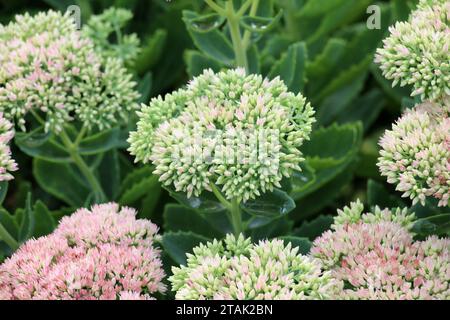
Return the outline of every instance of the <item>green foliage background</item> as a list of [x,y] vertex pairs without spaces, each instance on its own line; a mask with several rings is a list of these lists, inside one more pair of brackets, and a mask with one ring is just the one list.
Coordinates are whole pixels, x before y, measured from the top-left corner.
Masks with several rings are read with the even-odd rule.
[[[244,207],[248,235],[255,239],[281,237],[300,246],[303,252],[308,252],[312,240],[328,228],[337,209],[358,198],[370,206],[392,207],[408,205],[380,176],[376,166],[379,136],[399,117],[402,110],[410,104],[409,88],[392,88],[373,63],[374,52],[386,35],[388,27],[396,21],[406,20],[415,1],[397,0],[385,1],[357,0],[263,0],[256,14],[260,20],[243,21],[249,25],[260,23],[266,27],[263,33],[256,32],[250,37],[254,42],[247,54],[250,71],[272,78],[279,75],[293,92],[302,92],[316,109],[317,122],[310,141],[301,149],[306,156],[302,172],[285,182],[284,191],[264,196],[259,202],[247,202]],[[125,31],[138,33],[143,48],[136,62],[129,66],[139,84],[139,90],[144,104],[152,97],[177,89],[206,68],[216,70],[233,67],[235,62],[233,48],[220,22],[203,16],[211,12],[202,0],[45,0],[0,0],[0,23],[8,23],[16,13],[32,13],[50,8],[64,11],[72,3],[80,6],[84,23],[92,15],[112,6],[129,8],[135,16]],[[135,165],[126,150],[127,130],[111,129],[86,138],[81,142],[80,151],[96,174],[109,200],[137,208],[140,218],[148,218],[162,227],[166,267],[184,262],[186,252],[201,241],[223,237],[231,228],[220,203],[207,196],[191,199],[161,187],[149,166]],[[17,133],[13,152],[20,168],[7,190],[2,189],[3,208],[0,212],[0,222],[18,242],[51,232],[59,219],[77,209],[95,203],[95,198],[86,182],[64,152],[44,133]],[[367,7],[373,3],[381,7],[381,30],[371,30],[366,27]],[[421,218],[440,212],[433,202],[426,206],[413,208]],[[5,243],[0,242],[0,253],[6,257],[12,252]]]

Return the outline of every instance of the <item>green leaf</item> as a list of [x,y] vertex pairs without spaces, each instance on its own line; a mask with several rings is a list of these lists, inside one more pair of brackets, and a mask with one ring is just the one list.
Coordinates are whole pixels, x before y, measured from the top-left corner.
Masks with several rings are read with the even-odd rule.
[[245,211],[250,214],[258,216],[275,217],[286,215],[290,212],[295,208],[295,203],[293,199],[289,197],[287,193],[278,189],[274,189],[274,191],[266,193],[262,196],[255,199],[249,200],[240,204],[241,209]]
[[0,181],[0,205],[2,204],[5,199],[8,189],[8,182],[6,181]]
[[27,196],[26,204],[24,209],[24,213],[19,230],[18,241],[23,242],[32,237],[35,226],[35,218],[33,210],[31,204],[31,194],[30,192]]
[[158,29],[143,43],[145,43],[135,63],[135,68],[138,74],[142,75],[148,72],[152,67],[156,65],[162,54],[167,40],[167,31],[163,29]]
[[10,214],[6,209],[0,208],[0,222],[3,226],[14,239],[18,239],[19,237],[19,225],[16,220],[14,216]]
[[290,90],[296,93],[300,92],[303,88],[306,82],[306,72],[305,68],[307,57],[307,52],[305,44],[301,41],[290,46],[288,49],[274,65],[271,70],[268,76],[270,78],[274,78],[278,76],[283,80]]
[[376,120],[381,112],[386,103],[383,93],[379,89],[375,88],[363,95],[354,100],[354,102],[344,109],[344,112],[342,112],[336,116],[335,121],[341,124],[352,122],[361,121],[364,127],[364,131],[368,130]]
[[325,13],[329,12],[334,9],[346,2],[348,0],[315,0],[311,1],[308,1],[303,7],[297,14],[300,17],[314,17],[323,15]]
[[354,167],[350,164],[340,173],[331,180],[329,180],[317,190],[301,198],[300,200],[296,201],[297,209],[290,214],[290,217],[295,220],[307,219],[314,215],[324,208],[332,203],[341,193],[344,187],[353,180]]
[[130,188],[124,190],[124,191],[119,200],[120,205],[130,205],[141,198],[148,194],[152,194],[156,189],[160,188],[160,183],[159,185],[158,177],[154,175],[150,175],[143,178],[137,182],[133,184]]
[[222,32],[215,30],[206,33],[197,31],[193,29],[190,23],[192,19],[198,18],[198,15],[194,12],[185,10],[183,13],[183,20],[187,27],[189,33],[197,48],[209,57],[222,62],[227,65],[232,65],[234,60],[234,53],[232,45]]
[[46,235],[51,233],[56,228],[56,224],[52,215],[45,204],[42,201],[38,200],[34,206],[33,212],[35,224],[33,232],[33,237],[38,237]]
[[389,193],[381,183],[375,181],[370,179],[367,185],[367,197],[369,206],[378,206],[382,208],[389,208],[400,207],[402,208],[407,207],[401,198],[393,194]]
[[392,87],[392,82],[384,78],[380,70],[378,65],[372,64],[371,68],[371,72],[374,78],[378,84],[382,89],[386,95],[390,97],[393,100],[399,105],[400,105],[404,97],[409,97],[412,91],[410,86],[401,87],[399,86]]
[[54,163],[40,159],[33,159],[33,174],[40,187],[48,193],[70,205],[77,208],[83,206],[88,198],[90,193],[90,191],[85,182],[81,179],[79,174],[73,166],[65,163]]
[[121,132],[119,128],[114,128],[108,130],[102,131],[91,136],[84,138],[81,142],[78,149],[80,154],[85,155],[93,155],[106,152],[112,149],[125,147],[126,146],[125,142],[121,138]]
[[314,131],[310,140],[303,145],[302,150],[306,158],[306,163],[302,164],[308,168],[307,176],[295,174],[291,179],[293,187],[290,196],[297,201],[318,190],[345,170],[355,158],[361,146],[362,132],[362,127],[361,123],[351,123],[340,126],[336,124],[326,128],[322,128]]
[[272,17],[249,16],[245,16],[241,18],[240,23],[243,28],[251,32],[260,33],[265,33],[271,31],[278,23],[283,15],[283,10],[280,10],[276,16]]
[[256,46],[257,45],[252,45],[247,51],[248,65],[249,73],[252,74],[260,74],[260,67],[261,69],[260,63],[260,59],[258,50]]
[[164,230],[173,232],[182,231],[188,232],[190,231],[203,236],[210,238],[222,238],[225,233],[218,230],[211,224],[201,215],[196,211],[177,204],[167,204],[164,209]]
[[137,91],[138,91],[140,95],[139,102],[142,103],[146,103],[149,101],[151,93],[152,87],[152,74],[151,72],[147,72],[140,80],[137,87]]
[[170,196],[186,207],[198,210],[203,213],[221,212],[226,209],[217,199],[213,193],[205,191],[198,197],[195,196],[187,197],[186,193],[182,192],[178,192],[174,190],[172,186],[163,186],[169,192]]
[[[325,126],[331,124],[339,114],[343,114],[345,110],[360,93],[362,90],[368,73],[363,70],[361,74],[359,69],[354,74],[352,69],[347,73],[343,74],[334,81],[331,82],[329,88],[331,91],[331,86],[336,85],[343,85],[328,95],[324,95],[325,97],[321,104],[316,116],[318,126]],[[350,84],[346,82],[350,80]]]
[[310,251],[312,244],[309,240],[308,238],[297,237],[293,236],[283,236],[285,237],[280,237],[279,239],[284,241],[285,245],[291,244],[293,248],[298,247],[299,249],[298,253],[303,255],[307,255]]
[[15,133],[15,142],[19,149],[30,157],[37,158],[53,162],[59,163],[63,163],[71,161],[70,155],[69,154],[62,145],[57,142],[55,136],[49,133],[45,133],[42,127],[32,131],[28,133],[20,132]]
[[[249,227],[251,228],[249,231],[250,236],[254,242],[261,240],[277,237],[283,236],[290,233],[292,230],[294,223],[286,215],[276,219],[273,219],[267,223],[255,228],[256,224],[254,223],[250,223]],[[256,218],[261,218],[260,216]]]
[[165,232],[162,237],[162,244],[165,252],[179,265],[186,265],[186,253],[192,253],[192,249],[202,243],[209,241],[210,239],[200,235],[195,234],[191,232]]
[[225,17],[215,13],[210,13],[212,14],[208,14],[185,20],[186,23],[190,25],[187,26],[192,29],[192,30],[196,32],[203,33],[209,32],[217,29],[223,25],[225,21]]
[[323,234],[325,231],[329,230],[333,222],[333,217],[328,215],[321,215],[316,218],[310,221],[306,221],[298,228],[293,231],[293,235],[299,237],[307,238],[312,241]]
[[97,169],[100,184],[108,200],[115,200],[120,190],[121,172],[119,162],[118,151],[114,149],[106,152],[102,155],[102,159]]
[[445,214],[441,214],[417,220],[413,226],[412,231],[416,233],[424,236],[435,235],[450,235],[450,212]]
[[210,58],[203,54],[195,50],[186,50],[184,54],[184,58],[187,68],[188,73],[191,78],[199,75],[206,69],[211,69],[215,72],[219,72],[222,67],[222,64],[214,59]]

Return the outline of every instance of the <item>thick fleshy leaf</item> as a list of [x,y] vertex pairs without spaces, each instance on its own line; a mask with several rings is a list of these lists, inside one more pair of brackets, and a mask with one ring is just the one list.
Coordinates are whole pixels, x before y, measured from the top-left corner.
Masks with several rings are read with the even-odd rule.
[[173,232],[182,231],[186,232],[191,231],[197,234],[210,238],[222,238],[226,232],[222,232],[209,222],[200,214],[196,211],[177,204],[167,204],[164,209],[164,230]]
[[162,55],[167,38],[167,31],[163,29],[157,29],[145,42],[144,40],[144,45],[134,65],[136,70],[139,75],[143,75],[147,73],[158,61]]
[[43,128],[39,128],[27,133],[21,132],[17,132],[15,136],[15,142],[19,149],[30,157],[42,159],[53,162],[62,163],[71,161],[70,155],[62,145],[57,141],[55,136],[50,133],[46,133]]
[[23,216],[19,229],[18,241],[23,242],[32,237],[33,235],[34,230],[35,226],[35,218],[33,209],[31,203],[31,194],[30,192],[27,196],[26,204],[23,212]]
[[297,237],[307,238],[312,241],[318,237],[324,232],[330,228],[333,221],[333,217],[329,215],[321,215],[316,218],[310,221],[306,221],[298,228],[293,231],[293,235]]
[[259,33],[263,33],[271,31],[278,23],[283,15],[283,10],[280,10],[276,16],[272,17],[247,16],[242,17],[240,21],[241,26],[245,29],[251,32]]
[[190,77],[194,77],[199,75],[206,69],[211,69],[216,72],[220,71],[223,65],[219,62],[214,59],[210,58],[198,51],[194,50],[187,50],[184,55],[184,59],[186,63],[188,73]]
[[312,245],[311,240],[310,242],[308,238],[297,237],[293,236],[283,236],[285,237],[280,237],[279,239],[284,241],[286,245],[291,244],[293,248],[298,246],[299,250],[298,253],[303,255],[307,255],[310,251]]
[[283,80],[290,90],[296,93],[301,92],[306,82],[306,69],[307,51],[305,43],[299,42],[291,45],[288,49],[281,57],[273,66],[268,76],[270,78],[274,78],[278,76]]
[[225,20],[225,17],[215,13],[211,13],[213,14],[208,14],[189,19],[186,19],[185,22],[189,24],[188,27],[190,27],[192,30],[200,33],[204,33],[212,31],[220,27],[224,24]]
[[170,196],[186,207],[198,210],[206,214],[213,212],[220,212],[225,210],[225,206],[219,202],[213,193],[205,191],[198,197],[194,196],[188,197],[185,193],[176,191],[170,186],[163,186],[169,192]]
[[200,235],[190,232],[167,232],[163,234],[162,243],[164,250],[177,265],[186,265],[186,253],[192,253],[192,249],[201,243],[209,241],[210,239]]
[[49,234],[55,229],[56,225],[55,221],[51,213],[46,206],[42,201],[38,200],[35,204],[33,208],[34,222],[35,223],[33,233],[32,233],[35,238]]
[[450,212],[445,214],[441,214],[417,220],[413,226],[412,231],[423,236],[436,235],[450,235]]
[[85,205],[91,191],[76,169],[71,165],[63,163],[54,163],[40,159],[33,159],[33,174],[40,187],[53,196],[63,201],[69,205],[77,208]]
[[404,202],[400,197],[395,194],[389,193],[387,189],[380,183],[370,179],[367,185],[367,198],[369,206],[378,206],[381,208],[387,208],[402,207],[402,208],[406,206]]
[[119,162],[118,151],[114,149],[109,151],[102,154],[102,158],[97,168],[98,175],[99,181],[108,200],[115,200],[120,190],[121,172]]
[[[254,228],[250,225],[251,229],[247,232],[250,236],[254,242],[261,240],[269,239],[271,238],[283,236],[291,233],[294,223],[286,215],[272,220],[267,223],[258,227]],[[256,218],[261,218],[260,216]]]
[[263,196],[244,202],[240,204],[241,209],[248,213],[256,216],[277,217],[284,215],[286,215],[290,212],[295,208],[295,203],[293,199],[286,193],[278,189],[274,189],[274,191],[263,194]]
[[293,188],[290,193],[291,197],[297,201],[318,190],[332,180],[346,169],[355,158],[360,148],[362,136],[362,127],[361,123],[349,123],[341,126],[335,124],[327,128],[322,128],[314,131],[310,140],[303,145],[302,150],[306,158],[306,163],[303,164],[304,169],[303,173],[293,175],[291,179]]
[[92,155],[106,152],[112,149],[119,148],[123,148],[127,146],[126,141],[123,141],[120,128],[114,128],[97,133],[82,140],[79,146],[79,150],[80,154],[85,155]]
[[234,54],[233,47],[229,40],[225,36],[225,35],[217,30],[213,30],[208,32],[199,32],[192,28],[190,21],[199,17],[195,12],[189,11],[185,10],[187,11],[183,11],[183,20],[185,23],[193,41],[198,49],[208,56],[212,58],[222,62],[227,65],[232,65],[234,60]]
[[1,181],[0,184],[0,205],[2,204],[6,196],[8,189],[8,182],[6,181]]

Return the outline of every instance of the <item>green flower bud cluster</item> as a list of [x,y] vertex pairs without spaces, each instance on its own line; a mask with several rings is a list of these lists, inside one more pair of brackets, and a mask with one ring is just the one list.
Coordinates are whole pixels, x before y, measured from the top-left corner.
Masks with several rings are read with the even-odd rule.
[[245,201],[279,186],[283,177],[289,177],[294,170],[300,170],[299,164],[304,160],[299,149],[311,132],[314,111],[302,95],[289,92],[285,84],[278,77],[272,80],[264,79],[258,75],[246,75],[243,69],[235,69],[216,73],[208,69],[201,75],[193,79],[186,88],[164,96],[155,98],[138,112],[139,120],[136,132],[131,133],[129,140],[131,146],[129,150],[136,157],[136,161],[151,162],[155,165],[155,174],[159,175],[164,185],[173,185],[176,191],[186,192],[189,197],[193,195],[198,196],[205,190],[211,191],[211,185],[219,185],[227,199],[237,199]]

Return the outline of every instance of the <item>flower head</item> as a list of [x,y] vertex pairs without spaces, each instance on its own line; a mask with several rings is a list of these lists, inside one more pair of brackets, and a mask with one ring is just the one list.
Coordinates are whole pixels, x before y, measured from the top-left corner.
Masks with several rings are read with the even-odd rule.
[[140,118],[136,132],[132,132],[129,139],[131,146],[129,150],[135,156],[137,161],[147,162],[151,161],[155,166],[155,173],[165,185],[173,185],[175,190],[198,196],[203,190],[211,190],[211,184],[220,185],[227,199],[237,198],[245,201],[279,186],[283,176],[289,177],[293,170],[300,170],[299,164],[303,159],[301,153],[298,149],[309,136],[313,120],[313,110],[301,95],[291,93],[279,78],[270,81],[256,75],[246,76],[244,70],[238,69],[216,73],[208,69],[201,75],[193,79],[186,88],[168,95],[164,99],[160,97],[154,99],[138,113]]
[[[345,287],[339,295],[345,299],[450,299],[450,262],[449,258],[450,240],[431,237],[425,241],[414,241],[412,234],[395,219],[391,212],[385,210],[385,214],[379,215],[379,219],[373,219],[376,214],[369,213],[362,215],[360,220],[348,221],[336,219],[333,228],[314,241],[310,254],[321,261],[325,270],[329,270],[336,279],[344,281]],[[402,217],[399,221],[406,221]],[[354,203],[351,207],[356,208]]]
[[314,259],[298,254],[298,248],[292,248],[291,244],[285,245],[282,240],[261,241],[257,244],[252,244],[250,239],[245,239],[242,235],[237,238],[230,235],[221,242],[215,241],[195,247],[192,254],[188,254],[187,265],[177,268],[173,268],[173,275],[170,280],[177,299],[209,299],[226,300],[237,299],[241,300],[248,299],[268,300],[279,299],[324,299],[331,298],[340,288],[341,282],[332,280],[329,273],[322,271],[320,263]]
[[450,2],[443,0],[425,0],[420,2],[419,8],[412,13],[409,22],[398,22],[390,28],[391,35],[384,42],[384,47],[377,50],[376,62],[379,63],[384,76],[390,80],[394,80],[394,86],[399,82],[401,86],[412,85],[414,89],[412,96],[419,96],[424,100],[429,99],[437,101],[446,95],[450,95],[450,64],[449,60],[450,32]]
[[27,114],[37,114],[44,118],[46,130],[60,131],[65,122],[79,120],[89,129],[96,128],[101,129],[108,128],[128,118],[128,113],[137,107],[136,100],[138,95],[134,88],[135,84],[125,69],[121,60],[116,58],[104,58],[98,55],[91,40],[85,37],[77,30],[72,18],[67,14],[51,11],[31,16],[29,14],[17,15],[14,21],[6,26],[0,25],[0,83],[0,109],[8,119],[15,120],[21,128],[25,130]]
[[414,110],[407,111],[397,122],[393,127],[391,131],[387,131],[380,141],[381,150],[378,165],[382,175],[387,177],[388,182],[397,185],[397,190],[403,192],[403,196],[411,198],[414,203],[425,202],[426,197],[433,197],[439,200],[439,206],[447,206],[450,195],[450,121],[448,107],[430,103],[417,106]]
[[161,282],[164,276],[159,250],[153,247],[153,243],[157,230],[156,226],[148,221],[136,220],[134,210],[127,208],[120,209],[116,204],[95,205],[91,210],[81,209],[68,218],[64,218],[59,226],[51,235],[27,241],[15,254],[0,266],[0,299],[132,299],[149,299],[151,294],[165,291],[165,286]]
[[11,151],[9,145],[9,143],[14,136],[14,131],[10,122],[3,117],[3,113],[0,112],[0,181],[7,181],[13,179],[13,176],[9,173],[18,169],[16,162],[11,158]]

